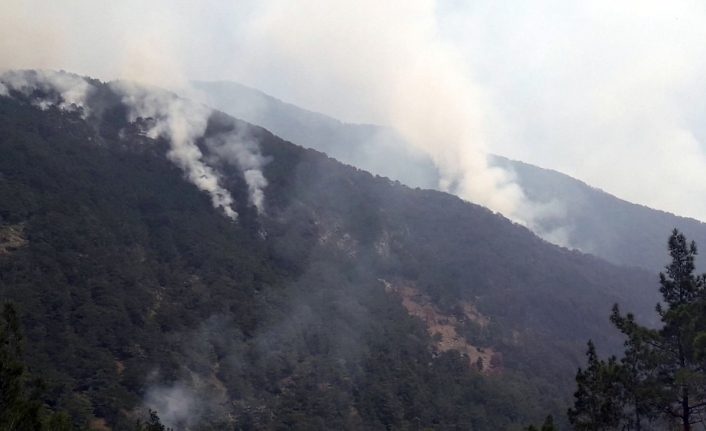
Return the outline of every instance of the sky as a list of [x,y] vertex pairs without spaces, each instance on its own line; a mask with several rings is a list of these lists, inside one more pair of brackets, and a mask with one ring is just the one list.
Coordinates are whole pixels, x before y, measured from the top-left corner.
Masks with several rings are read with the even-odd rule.
[[226,1],[124,0],[118,3],[86,0],[0,0],[0,68],[38,68],[61,69],[106,80],[124,78],[175,88],[186,85],[189,80],[233,80],[254,87],[283,100],[348,121],[391,125],[434,159],[448,182],[460,184],[462,195],[506,214],[527,209],[511,178],[484,165],[483,153],[494,153],[563,172],[629,201],[706,221],[706,78],[706,3],[702,1],[534,1],[386,0],[258,0]]

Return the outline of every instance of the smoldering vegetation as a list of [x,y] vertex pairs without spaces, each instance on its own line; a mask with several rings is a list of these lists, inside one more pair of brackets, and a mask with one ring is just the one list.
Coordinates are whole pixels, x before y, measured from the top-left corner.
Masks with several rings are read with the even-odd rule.
[[[41,107],[22,93],[0,98],[0,129],[5,157],[0,162],[3,223],[25,224],[26,245],[0,260],[0,294],[17,301],[28,318],[29,360],[35,370],[47,378],[57,407],[68,409],[79,420],[104,420],[116,429],[130,428],[140,411],[150,407],[164,410],[167,423],[181,429],[238,428],[275,429],[296,424],[307,429],[383,429],[395,427],[476,428],[482,430],[517,428],[561,407],[571,392],[571,375],[582,359],[583,339],[600,337],[616,350],[622,343],[599,312],[618,300],[637,312],[651,309],[654,302],[637,287],[650,283],[649,274],[613,267],[597,259],[551,246],[523,228],[489,210],[444,193],[410,188],[340,163],[319,152],[304,149],[220,113],[211,113],[196,144],[205,163],[220,175],[218,184],[231,195],[239,218],[235,225],[194,182],[184,180],[184,168],[165,157],[173,148],[169,126],[151,134],[160,118],[130,118],[130,109],[110,87],[93,84],[91,115],[54,104]],[[442,312],[458,319],[457,333],[478,348],[491,348],[502,355],[496,376],[483,375],[458,350],[438,351],[426,325],[407,311],[398,296],[387,293],[381,279],[413,285]],[[267,186],[263,212],[249,202],[251,189],[241,168],[255,162],[216,156],[229,135],[241,137],[243,129],[258,146]],[[455,307],[461,300],[473,305],[490,320],[485,328],[463,320]]]
[[[209,195],[214,207],[222,210],[228,218],[236,220],[238,215],[233,208],[234,200],[230,193],[222,186],[222,174],[207,163],[207,159],[214,163],[224,162],[240,168],[249,190],[249,201],[260,212],[264,211],[263,196],[267,182],[262,173],[262,167],[266,161],[261,155],[256,141],[251,138],[245,127],[237,132],[212,136],[205,143],[211,154],[206,158],[198,141],[204,141],[206,129],[213,110],[205,105],[181,98],[162,89],[124,81],[117,81],[105,84],[64,72],[44,71],[7,71],[0,76],[0,80],[8,96],[19,93],[44,110],[53,105],[65,110],[80,110],[85,118],[95,115],[94,121],[101,123],[101,116],[107,112],[124,114],[130,123],[142,120],[144,134],[150,138],[163,138],[171,145],[166,157],[182,169],[187,180]],[[101,92],[99,98],[91,98],[92,93]]]
[[90,108],[86,105],[87,98],[92,90],[92,86],[87,80],[76,75],[60,72],[42,70],[38,71],[12,71],[3,72],[0,78],[3,88],[3,95],[10,96],[9,90],[19,92],[28,98],[34,96],[33,102],[42,109],[55,105],[62,109],[74,110],[79,108],[83,109],[85,115],[90,114]]
[[[193,83],[194,93],[202,101],[234,116],[264,127],[277,135],[303,146],[321,151],[342,162],[388,178],[414,188],[441,190],[469,199],[460,180],[444,180],[441,170],[427,152],[417,148],[393,128],[374,125],[344,123],[333,118],[288,104],[251,88],[232,82],[206,82],[198,81]],[[561,246],[588,250],[584,243],[575,240],[573,223],[566,219],[566,208],[562,196],[538,197],[534,194],[528,199],[523,192],[512,204],[512,212],[500,211],[505,215],[527,227],[543,239]],[[497,163],[497,157],[480,153],[476,156],[486,162],[486,171],[493,172],[508,185],[514,184],[522,188],[522,179],[518,177],[511,163]],[[483,203],[470,198],[473,203]]]
[[[653,271],[661,271],[666,263],[663,234],[677,227],[699,243],[706,243],[706,224],[625,201],[561,173],[495,155],[489,155],[489,166],[502,169],[514,178],[532,204],[526,210],[534,215],[532,223],[527,225],[538,236],[555,244],[593,254],[616,264],[639,267]],[[305,147],[319,150],[340,161],[412,187],[427,189],[438,189],[439,172],[431,160],[423,153],[413,151],[408,143],[391,129],[372,125],[350,124],[288,104],[251,88],[232,82],[199,82],[192,83],[200,93],[201,100],[225,112],[266,128],[279,136]]]

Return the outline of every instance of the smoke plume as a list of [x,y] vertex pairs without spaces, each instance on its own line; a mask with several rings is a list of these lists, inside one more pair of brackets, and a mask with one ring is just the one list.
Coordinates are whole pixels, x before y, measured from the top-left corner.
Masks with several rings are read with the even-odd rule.
[[[138,22],[127,30],[105,23],[124,37],[104,37],[110,42],[98,43],[74,34],[72,25],[58,26],[54,39],[100,58],[99,63],[87,55],[74,57],[65,52],[58,63],[81,66],[81,73],[94,73],[101,77],[128,78],[160,85],[182,81],[199,64],[211,66],[199,76],[206,79],[218,70],[232,70],[233,77],[262,75],[274,79],[286,73],[303,83],[299,87],[313,98],[360,113],[370,120],[393,128],[418,151],[428,154],[440,172],[439,188],[488,207],[526,225],[532,224],[531,206],[509,172],[488,165],[485,154],[493,139],[493,112],[487,96],[469,77],[459,52],[440,38],[435,17],[436,0],[376,2],[371,0],[332,2],[317,0],[275,0],[262,3],[223,8],[223,16],[230,17],[237,30],[227,34],[236,38],[227,45],[212,23],[213,19],[194,7],[162,3],[146,5],[130,3],[130,7],[109,6],[113,16],[135,16]],[[134,102],[133,115],[152,114],[159,120],[150,135],[168,137],[173,145],[169,158],[182,168],[189,179],[210,195],[213,203],[233,218],[232,198],[219,183],[217,172],[208,166],[193,141],[203,129],[207,114],[198,107],[128,93],[126,100]],[[266,182],[258,167],[244,167],[244,175],[249,187],[251,203],[262,211],[262,195]],[[63,23],[97,11],[91,4],[70,13],[54,13]],[[8,50],[8,65],[22,64],[18,49]],[[241,61],[224,68],[215,58],[238,57]],[[222,52],[217,56],[207,56],[204,47]],[[28,8],[18,3],[15,8],[23,12],[29,17]],[[168,12],[165,19],[157,19],[162,6]],[[227,46],[241,55],[223,55]],[[234,155],[233,162],[242,167],[242,158]],[[111,50],[117,54],[112,58],[103,58]],[[127,14],[127,8],[142,12]]]
[[262,168],[267,161],[260,153],[258,143],[251,137],[247,127],[243,130],[220,135],[206,140],[206,144],[212,152],[216,154],[218,158],[238,167],[243,172],[244,178],[248,186],[250,203],[256,207],[259,213],[264,212],[264,189],[267,185],[267,181],[262,172]]
[[106,80],[129,79],[161,86],[182,84],[191,79],[239,81],[300,105],[349,121],[391,125],[414,140],[414,146],[432,154],[446,176],[441,186],[525,220],[520,204],[524,199],[507,172],[489,169],[482,156],[486,151],[561,171],[627,200],[704,220],[706,203],[695,198],[706,191],[706,129],[704,121],[706,54],[702,47],[706,32],[706,10],[700,0],[650,2],[597,0],[589,3],[550,0],[545,2],[426,0],[401,1],[243,0],[232,2],[176,2],[165,0],[125,0],[121,2],[5,0],[0,18],[0,68],[60,68]]
[[488,166],[487,148],[492,138],[490,104],[480,88],[473,84],[463,67],[458,52],[441,40],[435,19],[435,2],[426,0],[379,2],[371,0],[359,1],[328,2],[319,0],[280,0],[269,2],[252,25],[252,32],[269,47],[272,56],[278,59],[276,65],[299,76],[316,64],[312,80],[321,82],[324,89],[334,87],[343,88],[356,97],[343,100],[366,112],[373,121],[393,128],[416,149],[424,152],[432,159],[440,174],[439,188],[485,206],[523,224],[530,225],[536,213],[511,174],[499,168]]
[[41,108],[45,109],[50,106],[57,105],[60,109],[71,110],[82,107],[85,116],[89,115],[90,110],[86,103],[87,97],[93,88],[85,79],[67,73],[52,71],[40,70],[38,71],[8,71],[0,75],[0,80],[4,84],[0,91],[0,95],[8,95],[8,89],[20,92],[27,96],[37,89],[49,95],[34,102]]
[[140,117],[154,119],[156,124],[147,132],[150,138],[164,137],[170,141],[170,150],[166,156],[183,170],[188,180],[210,195],[214,207],[222,209],[229,218],[236,220],[238,215],[231,207],[234,201],[230,193],[220,185],[219,174],[203,161],[203,154],[196,144],[196,140],[204,135],[211,109],[203,105],[179,98],[169,93],[155,89],[150,89],[123,81],[118,81],[111,84],[112,89],[123,96],[123,103],[131,109],[132,122]]
[[191,388],[181,382],[174,382],[173,384],[167,385],[157,385],[149,387],[145,394],[145,405],[150,409],[158,412],[161,422],[169,428],[180,430],[187,429],[191,426],[198,423],[200,416],[201,408],[201,404],[200,400]]
[[[109,84],[110,89],[122,99],[122,103],[128,108],[131,122],[144,117],[152,120],[152,126],[146,133],[151,138],[165,137],[170,146],[167,157],[184,171],[186,178],[201,190],[209,194],[214,207],[222,209],[229,218],[236,220],[238,215],[233,208],[234,201],[229,191],[222,186],[221,174],[214,168],[206,163],[205,158],[196,141],[203,138],[213,110],[201,104],[180,97],[161,89],[148,87],[125,81],[116,81]],[[32,101],[43,110],[53,105],[68,111],[82,108],[84,117],[91,115],[92,109],[87,99],[95,89],[89,81],[76,75],[52,71],[6,71],[0,77],[0,96],[10,96],[10,90],[19,92],[27,96],[33,96],[36,90],[42,94]],[[242,134],[232,133],[207,140],[217,156],[241,169],[249,190],[250,201],[261,214],[264,210],[264,188],[268,185],[261,169],[266,160],[260,153],[257,141]]]

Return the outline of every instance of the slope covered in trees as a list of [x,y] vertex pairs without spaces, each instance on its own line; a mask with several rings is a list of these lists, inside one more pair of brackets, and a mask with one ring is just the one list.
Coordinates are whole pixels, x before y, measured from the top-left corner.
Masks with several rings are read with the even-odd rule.
[[[532,201],[552,205],[561,216],[545,219],[540,226],[544,233],[552,233],[548,238],[561,244],[590,253],[617,264],[640,267],[657,272],[667,263],[663,242],[664,233],[676,227],[700,243],[706,243],[706,224],[701,222],[624,201],[561,173],[498,156],[491,156],[492,164],[511,170],[516,174],[518,183]],[[343,162],[415,187],[434,189],[438,187],[438,174],[431,160],[410,150],[392,131],[376,126],[343,123],[335,119],[288,104],[251,88],[232,82],[195,82],[194,86],[203,92],[207,103],[232,115],[263,127],[294,143],[321,151]]]
[[[483,208],[444,193],[410,189],[277,138],[269,132],[216,112],[209,116],[206,137],[235,131],[257,143],[266,160],[264,214],[248,203],[248,184],[242,171],[223,162],[200,139],[199,146],[234,199],[238,220],[232,221],[165,156],[171,150],[165,138],[150,139],[144,132],[149,119],[130,121],[125,106],[107,85],[91,80],[100,108],[87,111],[36,106],[37,92],[0,97],[0,236],[8,246],[0,248],[0,299],[15,301],[25,328],[27,361],[33,376],[43,376],[48,388],[43,399],[49,410],[67,410],[76,423],[131,430],[140,408],[157,408],[166,425],[182,429],[471,429],[483,430],[514,429],[565,410],[572,390],[571,375],[582,361],[583,339],[599,339],[617,353],[621,340],[606,319],[615,301],[643,316],[658,300],[647,272],[616,267],[594,257],[552,246],[523,228]],[[454,316],[456,333],[477,349],[491,349],[499,354],[491,369],[482,372],[456,349],[439,350],[437,337],[421,318],[409,314],[400,296],[385,290],[386,283],[416,288],[443,315]],[[461,304],[472,304],[487,321],[486,325],[465,317]]]
[[560,202],[565,212],[564,218],[546,221],[546,229],[564,227],[570,245],[578,247],[585,252],[594,254],[614,263],[645,268],[657,272],[670,262],[664,243],[665,234],[676,227],[698,242],[706,244],[706,224],[699,221],[627,202],[577,180],[555,171],[544,169],[528,164],[495,157],[497,164],[510,166],[517,174],[523,188],[530,199],[541,202]]

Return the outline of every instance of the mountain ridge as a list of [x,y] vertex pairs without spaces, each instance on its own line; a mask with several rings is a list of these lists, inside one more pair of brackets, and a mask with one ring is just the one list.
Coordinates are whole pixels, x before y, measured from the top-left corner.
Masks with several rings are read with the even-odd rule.
[[[134,416],[144,407],[158,408],[167,425],[192,429],[392,429],[431,427],[438,429],[520,429],[551,411],[561,416],[571,394],[573,373],[583,360],[584,341],[601,337],[610,351],[619,351],[622,341],[606,319],[614,301],[644,317],[658,300],[655,278],[645,271],[617,267],[595,257],[550,245],[526,229],[487,209],[442,192],[414,189],[338,162],[321,152],[303,148],[220,112],[210,112],[203,133],[194,142],[233,200],[234,222],[169,154],[173,144],[168,136],[148,136],[158,118],[131,118],[125,102],[108,85],[92,80],[104,110],[61,109],[61,103],[40,107],[36,101],[62,99],[48,90],[0,98],[0,198],[0,225],[25,241],[0,258],[0,297],[16,301],[28,332],[28,364],[48,381],[51,407],[65,408],[77,419],[102,420],[114,430],[131,429]],[[426,322],[412,312],[380,279],[413,287],[469,346],[502,354],[494,366],[500,373],[484,376],[457,349],[442,350]],[[206,141],[231,132],[252,139],[265,159],[264,213],[252,204],[244,167],[224,160]],[[485,326],[467,316],[462,305],[469,304],[489,322]],[[169,406],[172,399],[183,400],[184,415]]]
[[[531,201],[554,207],[556,214],[539,221],[539,235],[561,245],[581,249],[617,264],[640,267],[656,272],[662,269],[667,262],[665,247],[660,239],[663,233],[677,227],[699,243],[706,243],[706,223],[626,201],[559,172],[495,155],[489,155],[490,163],[508,170],[516,176],[517,182]],[[194,87],[205,94],[204,101],[225,112],[262,126],[295,143],[322,151],[343,162],[415,187],[437,189],[439,176],[431,160],[421,154],[412,152],[402,139],[389,130],[378,126],[347,124],[321,113],[313,112],[279,100],[260,91],[240,84],[227,81],[212,82],[194,81]]]

